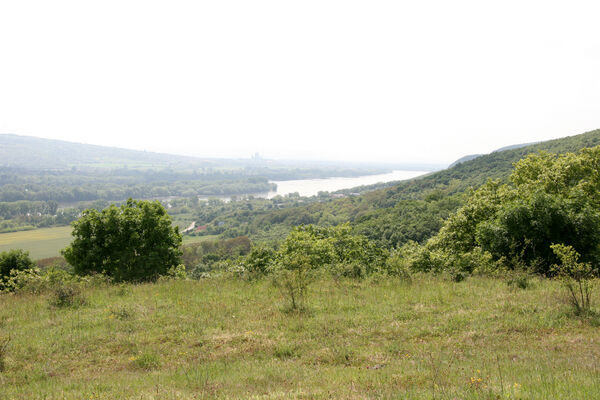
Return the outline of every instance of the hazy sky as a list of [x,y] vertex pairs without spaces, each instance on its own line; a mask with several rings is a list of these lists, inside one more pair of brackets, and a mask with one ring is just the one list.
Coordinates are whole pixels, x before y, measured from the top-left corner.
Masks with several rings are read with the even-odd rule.
[[190,155],[247,157],[256,150],[270,158],[299,158],[402,162],[411,161],[449,162],[466,154],[487,152],[506,145],[560,137],[600,128],[600,1],[400,1],[256,0],[226,1],[46,1],[0,1],[0,132]]

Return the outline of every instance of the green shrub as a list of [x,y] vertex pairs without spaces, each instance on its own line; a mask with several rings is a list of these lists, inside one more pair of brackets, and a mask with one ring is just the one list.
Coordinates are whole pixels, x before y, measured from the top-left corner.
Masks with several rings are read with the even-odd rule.
[[64,257],[74,268],[79,275],[99,274],[108,275],[116,281],[147,281],[156,279],[181,263],[181,253],[180,249],[182,238],[177,228],[172,226],[172,220],[160,202],[136,201],[130,199],[119,207],[113,205],[99,212],[94,209],[85,210],[82,217],[73,223],[73,242],[61,252]]
[[564,287],[567,289],[569,302],[577,315],[586,314],[591,311],[591,296],[593,289],[593,280],[595,272],[590,263],[583,263],[579,262],[579,255],[571,246],[560,244],[554,244],[550,247],[562,263],[553,265],[552,270],[562,282]]
[[275,252],[273,249],[263,246],[255,246],[245,259],[243,265],[244,269],[247,274],[249,279],[254,279],[262,277],[268,273],[271,266],[275,259]]
[[18,271],[31,270],[35,268],[35,264],[29,256],[29,253],[20,249],[14,249],[9,251],[0,253],[0,291],[7,291],[7,281],[10,280],[13,271]]

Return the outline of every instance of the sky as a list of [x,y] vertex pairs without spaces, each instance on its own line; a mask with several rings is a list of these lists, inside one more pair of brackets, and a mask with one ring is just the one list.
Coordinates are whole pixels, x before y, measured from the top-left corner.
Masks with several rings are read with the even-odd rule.
[[154,1],[35,1],[0,1],[0,132],[128,148],[207,157],[247,157],[256,152],[273,159],[301,159],[449,163],[466,154],[486,153],[507,145],[559,138],[600,128],[600,1],[489,1],[483,0],[377,1],[284,0]]

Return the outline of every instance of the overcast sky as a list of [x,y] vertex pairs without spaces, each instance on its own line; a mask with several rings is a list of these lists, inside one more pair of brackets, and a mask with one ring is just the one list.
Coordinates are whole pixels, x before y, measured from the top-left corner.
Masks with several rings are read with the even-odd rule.
[[247,157],[258,150],[264,157],[405,162],[450,162],[466,154],[487,152],[506,145],[557,138],[600,128],[600,6],[598,1],[398,1],[257,0],[225,1],[37,1],[0,1],[0,133],[11,133],[130,148],[213,157]]

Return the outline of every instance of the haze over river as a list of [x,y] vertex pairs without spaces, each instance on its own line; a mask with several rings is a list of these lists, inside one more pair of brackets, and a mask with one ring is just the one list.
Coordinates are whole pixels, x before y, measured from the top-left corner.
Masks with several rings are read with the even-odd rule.
[[[396,170],[389,173],[356,177],[337,177],[318,179],[286,180],[288,181],[271,181],[277,184],[277,191],[266,194],[266,198],[272,198],[278,195],[284,195],[297,192],[302,196],[311,196],[316,195],[321,191],[334,192],[338,190],[347,189],[360,186],[394,181],[407,180],[427,173],[431,171],[418,171]],[[264,198],[264,195],[259,196]]]

